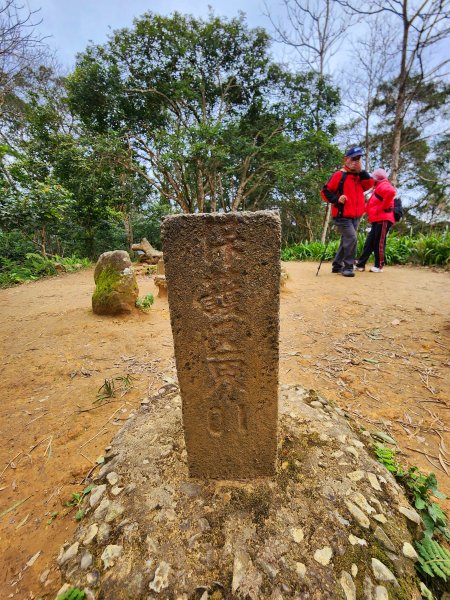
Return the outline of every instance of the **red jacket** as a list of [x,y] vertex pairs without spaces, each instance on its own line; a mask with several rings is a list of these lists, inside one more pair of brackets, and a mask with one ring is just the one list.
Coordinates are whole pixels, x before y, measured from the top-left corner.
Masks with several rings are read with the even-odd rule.
[[[368,190],[373,187],[374,182],[369,173],[363,170],[358,173],[353,173],[344,167],[333,174],[327,183],[322,189],[321,194],[324,201],[332,203],[332,217],[342,216],[346,218],[360,218],[365,211],[365,204],[364,191]],[[347,199],[343,207],[343,211],[342,215],[338,213],[339,206],[338,201],[340,193],[344,194]],[[346,172],[346,177],[344,183],[342,192],[338,189],[344,172]]]
[[375,182],[374,190],[368,202],[366,210],[368,215],[368,219],[370,223],[384,221],[395,222],[394,213],[394,201],[397,191],[389,182],[387,179]]

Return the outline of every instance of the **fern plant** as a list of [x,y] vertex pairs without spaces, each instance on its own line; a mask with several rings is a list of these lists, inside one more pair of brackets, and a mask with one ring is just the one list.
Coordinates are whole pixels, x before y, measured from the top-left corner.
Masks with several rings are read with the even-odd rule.
[[449,576],[450,578],[450,552],[438,542],[430,537],[429,535],[425,535],[423,539],[414,543],[418,552],[419,557],[417,565],[417,569],[425,575],[432,577],[436,576],[442,578],[445,582]]
[[86,593],[82,590],[78,588],[74,588],[72,587],[57,598],[57,600],[85,600],[86,596]]

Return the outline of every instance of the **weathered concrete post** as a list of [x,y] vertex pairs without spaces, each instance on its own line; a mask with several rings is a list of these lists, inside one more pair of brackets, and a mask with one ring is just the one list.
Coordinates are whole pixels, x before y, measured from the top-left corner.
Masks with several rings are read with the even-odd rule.
[[190,476],[204,478],[237,479],[274,475],[275,470],[277,439],[277,422],[280,250],[280,219],[276,212],[253,212],[200,214],[169,216],[162,224],[163,248],[175,354],[183,408],[183,420]]

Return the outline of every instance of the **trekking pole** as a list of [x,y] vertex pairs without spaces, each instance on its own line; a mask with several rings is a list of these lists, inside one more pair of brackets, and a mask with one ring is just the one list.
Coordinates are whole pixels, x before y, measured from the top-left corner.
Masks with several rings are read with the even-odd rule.
[[318,276],[321,266],[322,263],[326,255],[326,253],[330,239],[329,241],[329,234],[327,231],[327,239],[323,254],[322,254],[318,267],[316,274],[316,278]]

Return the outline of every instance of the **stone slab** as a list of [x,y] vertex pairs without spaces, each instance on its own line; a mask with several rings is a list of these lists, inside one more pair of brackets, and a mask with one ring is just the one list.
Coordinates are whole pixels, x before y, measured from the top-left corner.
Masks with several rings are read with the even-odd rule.
[[272,211],[201,214],[169,216],[162,224],[163,249],[176,362],[182,399],[184,428],[190,476],[202,478],[242,479],[273,475],[275,471],[277,440],[279,333],[279,300],[281,224],[278,214]]

